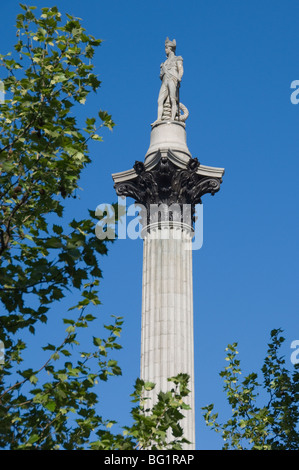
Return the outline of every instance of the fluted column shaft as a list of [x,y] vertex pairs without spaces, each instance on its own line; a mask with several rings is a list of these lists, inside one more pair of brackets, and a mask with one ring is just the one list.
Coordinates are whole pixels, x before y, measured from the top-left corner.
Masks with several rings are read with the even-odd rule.
[[185,437],[194,444],[185,446],[186,449],[195,449],[194,379],[194,349],[193,326],[193,302],[191,233],[190,228],[178,223],[171,228],[166,224],[159,227],[152,225],[144,237],[143,274],[142,312],[141,353],[141,378],[156,384],[155,389],[150,396],[155,399],[155,391],[167,391],[172,386],[166,379],[181,373],[187,373],[190,377],[189,388],[191,392],[186,400],[192,409],[184,411],[185,417],[182,423]]

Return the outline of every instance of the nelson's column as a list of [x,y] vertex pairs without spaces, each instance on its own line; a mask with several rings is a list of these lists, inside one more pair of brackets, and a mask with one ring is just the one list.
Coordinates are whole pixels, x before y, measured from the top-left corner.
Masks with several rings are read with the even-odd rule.
[[142,322],[141,331],[141,362],[140,377],[146,381],[154,382],[156,392],[152,392],[151,398],[155,399],[155,394],[160,390],[165,391],[170,385],[167,379],[180,373],[187,373],[190,377],[188,403],[192,409],[185,412],[185,417],[182,423],[184,435],[192,444],[184,446],[187,450],[195,449],[194,371],[193,303],[192,258],[192,243],[196,204],[201,203],[201,197],[207,193],[214,195],[220,188],[224,169],[201,165],[197,159],[192,157],[186,142],[185,122],[189,114],[187,109],[179,100],[179,90],[183,72],[183,58],[175,55],[177,41],[165,40],[166,61],[160,67],[161,86],[158,99],[158,118],[151,126],[150,145],[143,161],[136,161],[132,169],[112,175],[118,196],[132,197],[141,207],[144,245],[143,250]]

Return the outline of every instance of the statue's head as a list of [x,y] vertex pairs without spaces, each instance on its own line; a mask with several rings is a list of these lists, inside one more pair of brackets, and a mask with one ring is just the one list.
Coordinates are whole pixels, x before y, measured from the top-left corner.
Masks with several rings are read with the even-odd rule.
[[176,49],[176,41],[175,39],[172,41],[167,37],[165,41],[165,48],[170,48],[174,53]]

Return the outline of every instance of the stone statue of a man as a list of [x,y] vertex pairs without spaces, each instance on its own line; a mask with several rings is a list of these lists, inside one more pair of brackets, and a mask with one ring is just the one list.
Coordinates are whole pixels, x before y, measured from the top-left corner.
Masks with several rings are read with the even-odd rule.
[[168,102],[171,109],[171,113],[168,119],[174,120],[179,111],[179,89],[180,83],[183,73],[183,60],[181,56],[175,56],[176,44],[176,40],[171,41],[167,36],[165,43],[165,51],[167,58],[165,62],[160,65],[160,77],[162,81],[158,99],[158,121],[162,119],[163,111],[165,111],[164,106],[166,101]]

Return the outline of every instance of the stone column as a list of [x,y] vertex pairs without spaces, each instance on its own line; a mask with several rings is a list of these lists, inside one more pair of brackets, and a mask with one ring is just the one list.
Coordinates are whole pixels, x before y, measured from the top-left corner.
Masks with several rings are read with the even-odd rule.
[[[195,220],[195,206],[202,202],[201,197],[206,194],[213,195],[219,191],[225,169],[202,165],[197,158],[193,158],[187,145],[185,122],[189,114],[188,109],[179,101],[179,90],[183,73],[183,58],[176,55],[176,41],[166,38],[165,45],[166,60],[160,67],[161,86],[158,98],[158,118],[151,126],[150,144],[143,161],[136,161],[132,169],[112,174],[117,195],[133,198],[142,208],[142,219],[144,237],[142,313],[141,352],[141,378],[156,384],[155,390],[150,396],[154,399],[159,390],[166,391],[169,385],[167,379],[180,373],[187,373],[190,378],[189,388],[191,392],[188,399],[191,410],[184,410],[186,415],[182,422],[185,437],[192,443],[184,448],[195,449],[194,371],[192,272],[192,254],[191,245],[193,224]],[[184,217],[184,209],[189,206],[189,220]]]
[[141,346],[141,378],[156,384],[155,389],[147,395],[154,404],[156,391],[167,391],[174,385],[166,380],[181,373],[187,373],[190,378],[189,384],[190,394],[185,400],[192,409],[184,411],[186,418],[182,422],[185,437],[193,444],[185,445],[185,449],[195,449],[194,377],[193,309],[191,228],[178,222],[171,224],[164,222],[157,224],[152,224],[146,228],[144,238],[143,274],[142,315]]
[[[185,416],[182,422],[184,436],[193,444],[185,445],[185,449],[195,449],[194,367],[192,275],[192,259],[191,240],[196,204],[201,203],[202,195],[218,193],[225,169],[201,165],[197,158],[192,157],[187,145],[184,119],[187,113],[184,118],[178,116],[177,120],[170,121],[161,119],[152,124],[150,144],[143,161],[135,161],[133,168],[112,175],[118,196],[132,197],[142,208],[142,220],[144,236],[142,314],[141,351],[141,378],[156,384],[154,391],[148,395],[154,400],[159,390],[166,391],[170,385],[167,379],[185,372],[190,376],[189,388],[191,392],[188,400],[191,410],[184,410]],[[184,210],[189,207],[189,218],[185,219]]]
[[[196,203],[201,203],[202,196],[208,193],[213,195],[220,190],[224,169],[200,165],[199,161],[191,156],[186,141],[185,123],[163,121],[152,124],[150,145],[143,162],[137,160],[131,170],[113,174],[117,195],[133,198],[137,204],[142,206],[142,220],[144,237],[141,351],[141,379],[157,384],[149,396],[154,400],[159,390],[166,391],[170,384],[166,379],[185,372],[190,376],[189,388],[191,392],[188,400],[191,410],[184,410],[185,416],[181,424],[184,431],[184,436],[193,444],[185,445],[185,449],[195,449],[194,367],[192,257],[191,243]],[[187,207],[187,218],[184,212]]]

